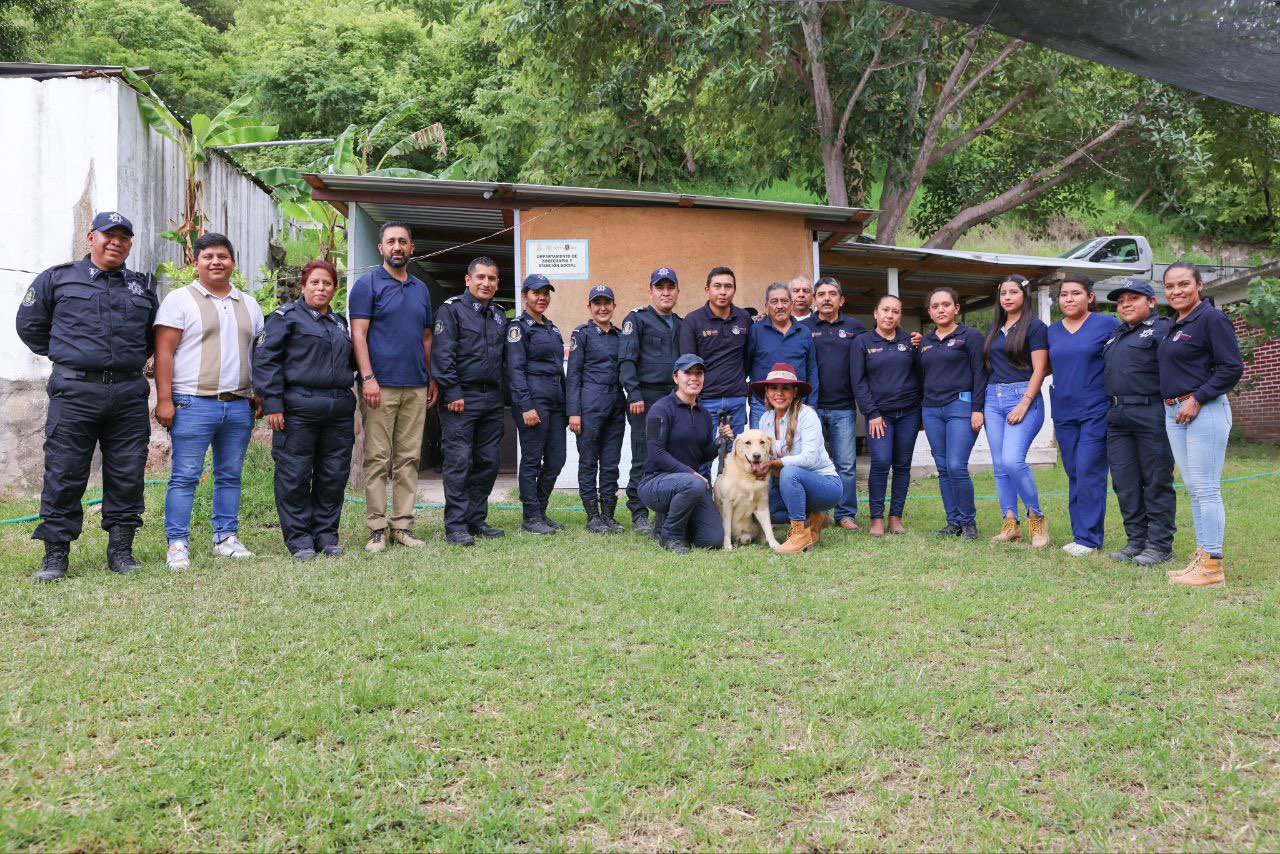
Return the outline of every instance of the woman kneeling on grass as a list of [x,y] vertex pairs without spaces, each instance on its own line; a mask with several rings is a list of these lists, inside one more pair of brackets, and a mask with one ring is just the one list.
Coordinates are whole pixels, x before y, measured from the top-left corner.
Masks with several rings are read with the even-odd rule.
[[775,478],[770,497],[771,514],[775,523],[790,522],[787,540],[776,549],[780,552],[789,553],[809,550],[817,541],[826,519],[825,511],[835,507],[843,493],[843,484],[826,450],[821,421],[815,410],[803,402],[812,390],[810,384],[799,380],[791,364],[780,362],[774,365],[765,379],[751,384],[751,394],[765,398],[767,410],[760,420],[760,429],[774,440],[774,450],[781,456],[769,463]]
[[[720,514],[714,503],[710,483],[698,470],[718,456],[716,433],[711,416],[699,403],[698,396],[703,389],[705,364],[702,358],[694,354],[682,354],[675,360],[673,376],[675,391],[655,402],[646,412],[646,456],[644,474],[638,488],[638,496],[645,506],[655,512],[654,535],[663,549],[677,553],[689,553],[691,544],[705,548],[721,548],[724,537]],[[720,434],[732,441],[732,429],[726,423]]]

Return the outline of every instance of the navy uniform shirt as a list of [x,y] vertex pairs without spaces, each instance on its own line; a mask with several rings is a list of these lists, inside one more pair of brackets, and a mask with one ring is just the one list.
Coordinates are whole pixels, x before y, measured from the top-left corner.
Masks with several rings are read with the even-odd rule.
[[393,387],[423,387],[429,384],[423,341],[425,331],[432,328],[433,316],[428,288],[422,281],[410,274],[405,282],[399,282],[380,265],[357,280],[349,293],[348,312],[351,318],[370,320],[367,341],[370,363],[379,385]]
[[936,328],[924,337],[921,343],[920,361],[923,390],[923,405],[929,407],[942,407],[954,402],[963,393],[970,393],[972,412],[982,412],[985,404],[986,387],[988,381],[983,358],[983,336],[974,328],[958,323],[956,329],[944,340],[938,338]]
[[154,321],[158,306],[153,277],[121,267],[113,270],[99,270],[86,256],[80,260],[46,269],[36,277],[24,295],[17,313],[16,324],[18,335],[33,353],[49,357],[54,363],[79,370],[133,372],[141,371],[149,356],[154,353]]
[[867,419],[877,418],[886,412],[897,412],[919,407],[921,398],[920,367],[920,350],[911,344],[911,334],[899,328],[892,340],[884,338],[876,329],[863,332],[854,340],[850,375],[859,408]]
[[564,343],[561,334],[550,318],[544,317],[542,323],[537,323],[529,315],[523,314],[509,322],[507,329],[506,348],[507,376],[512,406],[522,413],[540,407],[556,410],[564,410],[566,403],[564,372]]
[[630,311],[623,322],[620,335],[619,360],[620,380],[628,399],[634,402],[641,400],[641,386],[671,387],[674,362],[679,354],[677,337],[682,321],[674,312],[663,317],[651,305]]
[[284,396],[290,388],[325,389],[350,389],[354,381],[356,366],[347,318],[331,310],[322,314],[300,299],[280,307],[267,316],[253,356],[253,385],[261,396],[264,413],[284,412]]
[[818,386],[817,407],[821,409],[850,409],[854,406],[855,396],[850,374],[854,339],[868,330],[859,320],[840,313],[835,320],[830,322],[821,319],[817,312],[813,312],[802,322],[811,329],[817,366]]
[[713,314],[708,303],[690,313],[682,322],[678,336],[679,354],[692,353],[700,356],[705,361],[705,382],[702,396],[708,398],[747,397],[747,347],[752,318],[745,309],[731,305],[728,318],[722,319]]
[[1105,415],[1110,404],[1106,394],[1103,376],[1103,345],[1122,324],[1114,315],[1090,312],[1075,333],[1070,333],[1060,319],[1049,328],[1049,349],[1053,378],[1051,390],[1052,416],[1055,422],[1071,423]]
[[751,326],[748,338],[748,375],[752,381],[764,380],[774,365],[780,362],[789,363],[796,371],[798,379],[809,383],[813,388],[805,403],[816,407],[821,386],[811,328],[806,324],[793,319],[785,333],[780,332],[768,316]]
[[1007,333],[999,329],[987,352],[987,360],[990,365],[989,384],[1006,384],[1030,382],[1033,372],[1031,354],[1036,351],[1048,351],[1048,326],[1038,318],[1031,317],[1026,333],[1023,358],[1027,365],[1026,369],[1013,366],[1007,357],[1006,348]]
[[1185,319],[1172,321],[1168,335],[1158,347],[1161,396],[1167,400],[1191,393],[1199,403],[1204,404],[1231,391],[1243,375],[1243,364],[1234,326],[1224,313],[1203,300]]
[[692,405],[682,402],[673,391],[654,403],[646,412],[646,448],[645,475],[668,473],[696,473],[699,468],[717,457],[718,450],[711,416],[697,403]]
[[619,362],[620,336],[618,328],[613,325],[606,331],[593,321],[578,326],[571,335],[566,382],[567,388],[567,416],[582,415],[584,411],[605,412],[623,409],[623,401],[619,379]]
[[1150,403],[1158,403],[1160,396],[1160,375],[1157,355],[1159,344],[1169,334],[1170,322],[1154,312],[1144,320],[1133,327],[1123,322],[1104,345],[1104,387],[1108,397],[1148,397]]
[[447,300],[441,305],[434,329],[432,352],[432,372],[439,387],[442,401],[447,404],[464,399],[465,386],[474,386],[489,390],[498,388],[502,382],[505,355],[506,315],[493,299],[486,306],[468,290]]

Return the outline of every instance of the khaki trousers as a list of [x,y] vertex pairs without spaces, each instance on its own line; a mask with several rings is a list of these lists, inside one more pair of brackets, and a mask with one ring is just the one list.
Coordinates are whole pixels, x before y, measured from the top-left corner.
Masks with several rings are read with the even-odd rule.
[[382,530],[388,527],[387,506],[387,474],[389,466],[393,487],[390,527],[396,530],[409,530],[412,524],[428,392],[427,387],[389,387],[383,386],[379,408],[371,409],[361,400],[366,506],[366,525],[371,530]]

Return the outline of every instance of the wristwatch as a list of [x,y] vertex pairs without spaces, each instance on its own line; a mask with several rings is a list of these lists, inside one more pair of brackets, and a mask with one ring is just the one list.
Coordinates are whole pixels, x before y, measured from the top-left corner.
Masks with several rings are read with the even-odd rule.
[[360,378],[362,382],[370,381],[375,379],[375,374],[371,373],[367,375],[361,375]]

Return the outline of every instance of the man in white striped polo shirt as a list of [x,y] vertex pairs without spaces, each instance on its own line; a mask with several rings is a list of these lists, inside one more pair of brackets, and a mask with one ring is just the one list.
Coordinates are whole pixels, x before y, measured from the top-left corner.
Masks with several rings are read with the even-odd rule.
[[210,233],[197,238],[195,246],[198,281],[168,294],[156,317],[155,376],[158,402],[154,413],[158,422],[170,430],[172,441],[172,467],[165,502],[165,530],[168,546],[166,561],[170,569],[186,569],[189,565],[188,543],[193,499],[208,448],[213,447],[212,525],[215,556],[241,558],[254,556],[237,538],[243,462],[259,406],[251,390],[252,350],[264,326],[263,313],[253,297],[230,284],[235,267],[233,246],[225,236]]

